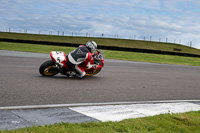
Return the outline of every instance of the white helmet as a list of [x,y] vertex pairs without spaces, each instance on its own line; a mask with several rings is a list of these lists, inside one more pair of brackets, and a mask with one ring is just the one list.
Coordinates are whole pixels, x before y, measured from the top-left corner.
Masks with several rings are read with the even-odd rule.
[[85,46],[89,49],[91,53],[94,53],[97,48],[97,46],[96,42],[92,41],[88,41]]

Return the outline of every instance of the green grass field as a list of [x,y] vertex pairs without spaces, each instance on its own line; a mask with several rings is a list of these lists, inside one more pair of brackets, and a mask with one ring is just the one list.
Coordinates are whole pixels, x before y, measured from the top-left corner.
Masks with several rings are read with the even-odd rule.
[[85,44],[87,41],[92,40],[96,41],[99,44],[97,45],[110,46],[115,46],[133,48],[137,48],[148,49],[165,51],[178,52],[173,50],[175,49],[181,49],[181,51],[179,52],[185,53],[196,54],[200,55],[200,50],[198,49],[193,48],[178,44],[168,43],[164,43],[149,41],[134,40],[126,39],[122,39],[104,38],[87,37],[69,36],[63,36],[47,35],[29,34],[16,33],[0,32],[0,38],[16,39],[25,40],[45,41],[54,42],[60,42],[80,44]]
[[133,119],[129,119],[118,122],[95,122],[83,123],[79,124],[77,123],[73,124],[67,123],[60,123],[52,125],[41,126],[37,126],[26,128],[8,131],[4,130],[5,131],[0,131],[0,133],[55,133],[107,133],[121,133],[125,132],[130,133],[200,133],[200,111],[195,111],[197,112],[191,112],[179,114],[163,114],[155,116],[141,118]]
[[[196,66],[200,66],[200,58],[186,57],[178,56],[166,55],[150,54],[144,53],[126,52],[114,51],[104,50],[105,55],[106,59],[113,59],[126,60],[142,62],[161,63],[169,64],[188,65]],[[63,51],[67,53],[76,48],[68,47],[54,46],[44,45],[28,44],[16,43],[0,42],[0,49],[5,50],[24,51],[28,52],[45,53],[49,53],[52,51]]]

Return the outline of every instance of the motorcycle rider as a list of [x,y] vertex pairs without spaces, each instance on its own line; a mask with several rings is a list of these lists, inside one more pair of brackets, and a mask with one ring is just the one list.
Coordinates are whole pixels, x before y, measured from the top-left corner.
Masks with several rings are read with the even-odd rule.
[[80,78],[84,78],[85,74],[86,75],[85,71],[81,69],[78,65],[84,62],[84,61],[88,61],[88,63],[86,67],[89,69],[93,67],[95,68],[96,67],[94,64],[94,66],[90,64],[90,61],[92,57],[91,55],[94,53],[97,48],[97,43],[93,41],[88,41],[85,45],[84,47],[84,45],[80,45],[77,49],[70,52],[67,56],[67,64],[70,68],[75,70],[78,74],[76,76]]

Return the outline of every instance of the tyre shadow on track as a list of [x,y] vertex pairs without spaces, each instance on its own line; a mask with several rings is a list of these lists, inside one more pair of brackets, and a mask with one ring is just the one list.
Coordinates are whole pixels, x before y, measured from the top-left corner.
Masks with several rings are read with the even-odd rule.
[[69,80],[82,80],[80,81],[85,80],[98,80],[102,79],[102,77],[96,76],[87,76],[82,79],[80,79],[76,77],[69,77],[62,75],[57,75],[55,76],[49,77],[41,76],[37,76],[37,77],[45,79],[56,79]]

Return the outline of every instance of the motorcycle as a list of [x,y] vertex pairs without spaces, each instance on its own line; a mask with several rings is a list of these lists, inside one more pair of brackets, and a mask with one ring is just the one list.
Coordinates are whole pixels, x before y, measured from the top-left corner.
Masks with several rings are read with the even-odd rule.
[[[77,74],[75,70],[72,70],[72,69],[68,67],[67,62],[67,58],[65,52],[59,51],[51,51],[50,54],[51,60],[48,60],[41,64],[41,65],[39,69],[40,74],[44,76],[53,76],[59,73],[67,76],[68,77],[76,77]],[[77,66],[81,67],[80,68],[86,72],[86,76],[92,76],[98,74],[102,69],[104,65],[104,55],[103,51],[96,49],[96,52],[90,55],[93,57],[90,60],[90,64],[94,66],[96,66],[89,69],[88,70],[87,65],[88,61],[85,61]]]

